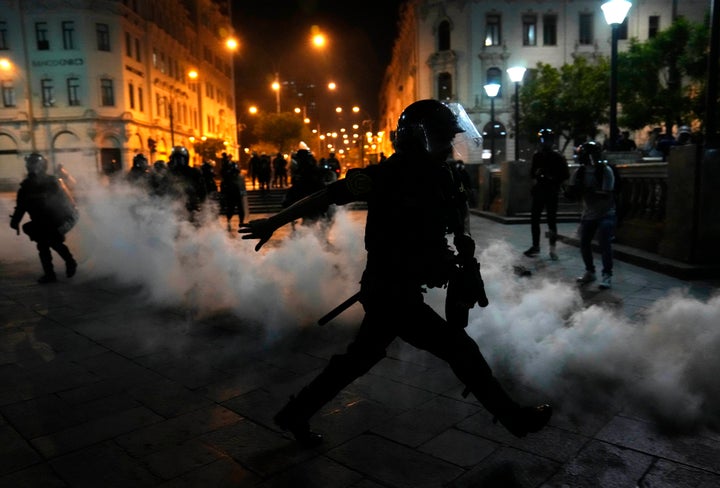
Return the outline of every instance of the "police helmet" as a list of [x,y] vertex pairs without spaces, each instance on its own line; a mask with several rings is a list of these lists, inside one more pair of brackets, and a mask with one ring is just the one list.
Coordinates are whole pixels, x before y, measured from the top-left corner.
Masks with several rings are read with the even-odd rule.
[[187,149],[183,146],[174,146],[171,153],[169,157],[169,161],[172,166],[189,166],[189,153]]
[[26,157],[26,168],[29,174],[39,175],[41,174],[45,174],[47,170],[48,164],[47,160],[39,153],[32,153]]
[[537,136],[538,134],[538,139],[540,143],[543,147],[547,147],[549,148],[553,146],[555,139],[554,133],[551,129],[547,128],[543,128],[538,131]]
[[584,143],[580,145],[577,151],[578,164],[586,164],[591,161],[594,164],[600,163],[602,160],[602,149],[601,145],[594,141],[590,141]]
[[146,170],[148,167],[148,160],[143,154],[139,153],[134,156],[133,161],[133,168],[140,170]]
[[426,99],[409,104],[399,117],[393,143],[397,152],[407,151],[416,152],[438,153],[450,149],[455,134],[463,132],[457,121],[456,117],[446,105],[436,100]]

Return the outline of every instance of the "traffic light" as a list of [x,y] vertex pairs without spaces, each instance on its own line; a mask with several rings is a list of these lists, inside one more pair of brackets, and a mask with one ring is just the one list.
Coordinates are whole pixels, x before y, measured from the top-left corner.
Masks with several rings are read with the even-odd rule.
[[148,146],[151,154],[155,153],[156,151],[156,142],[154,139],[149,137],[148,140]]

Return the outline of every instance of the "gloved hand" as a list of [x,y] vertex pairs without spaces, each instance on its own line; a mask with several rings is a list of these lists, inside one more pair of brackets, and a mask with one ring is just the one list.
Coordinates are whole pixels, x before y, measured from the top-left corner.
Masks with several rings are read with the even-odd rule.
[[255,247],[256,252],[270,239],[276,228],[272,224],[269,219],[258,219],[250,221],[240,227],[238,233],[243,234],[242,239],[259,239],[258,243]]

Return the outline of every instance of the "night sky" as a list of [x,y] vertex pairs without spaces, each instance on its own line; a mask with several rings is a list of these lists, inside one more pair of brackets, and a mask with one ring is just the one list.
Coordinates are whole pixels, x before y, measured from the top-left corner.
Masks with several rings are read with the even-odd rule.
[[[329,105],[361,105],[372,119],[377,119],[378,104],[377,99],[385,68],[389,62],[397,29],[398,9],[403,0],[251,0],[233,1],[234,25],[242,46],[236,60],[236,73],[240,114],[255,103],[261,110],[275,111],[275,95],[270,88],[275,72],[279,72],[281,81],[294,81],[300,85],[312,83],[323,87],[331,79],[339,85],[337,91],[319,102]],[[312,25],[317,25],[329,38],[327,47],[322,51],[315,50],[309,42]],[[288,110],[291,101],[281,98],[282,111]],[[318,100],[324,94],[318,89]]]

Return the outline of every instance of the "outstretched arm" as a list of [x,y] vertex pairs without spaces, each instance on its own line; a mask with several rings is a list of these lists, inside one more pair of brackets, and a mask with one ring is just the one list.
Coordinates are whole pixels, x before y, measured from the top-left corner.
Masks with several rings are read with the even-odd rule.
[[324,188],[300,200],[278,213],[266,219],[262,219],[252,220],[240,227],[239,233],[243,234],[242,239],[258,239],[259,241],[255,248],[257,252],[271,237],[275,230],[293,221],[306,215],[315,213],[322,210],[332,203],[329,192]]

